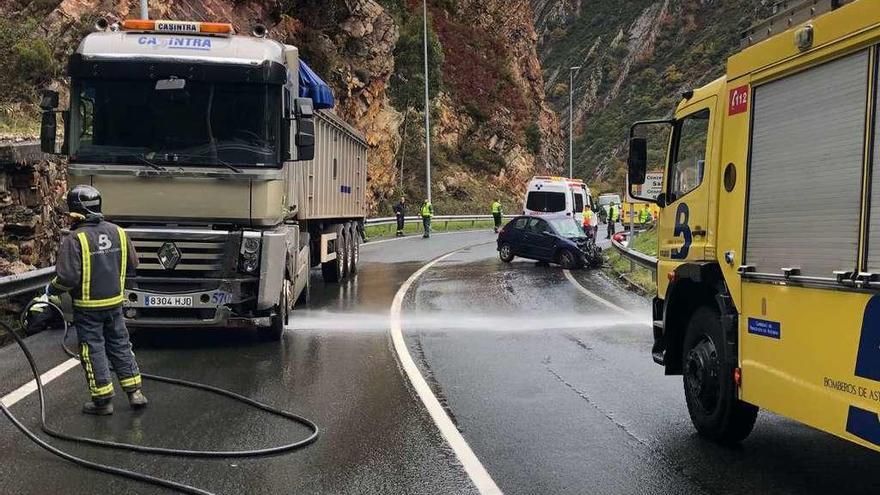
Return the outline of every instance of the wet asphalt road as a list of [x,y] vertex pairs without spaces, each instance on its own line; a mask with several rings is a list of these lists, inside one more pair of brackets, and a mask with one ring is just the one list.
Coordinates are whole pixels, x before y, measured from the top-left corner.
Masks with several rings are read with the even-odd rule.
[[[879,493],[880,455],[763,411],[754,433],[739,449],[724,449],[698,439],[690,426],[678,377],[665,377],[650,358],[649,301],[625,292],[599,272],[575,272],[579,284],[632,313],[619,315],[578,291],[560,269],[518,260],[508,266],[497,260],[491,233],[461,233],[365,245],[359,279],[341,287],[327,287],[314,280],[311,307],[298,311],[281,345],[256,343],[247,332],[144,332],[136,337],[136,351],[143,370],[211,383],[305,415],[323,427],[319,441],[301,451],[262,459],[199,460],[137,455],[55,442],[85,457],[188,483],[217,493],[464,494],[476,492],[401,372],[388,336],[389,305],[402,282],[429,260],[459,250],[424,273],[404,298],[403,325],[409,349],[432,388],[496,483],[507,494],[606,493],[808,494]],[[305,436],[304,429],[209,395],[162,384],[145,385],[153,404],[144,413],[132,414],[119,396],[116,414],[110,418],[85,417],[78,412],[86,390],[78,367],[47,386],[50,422],[69,433],[154,445],[229,449],[273,445]],[[0,419],[0,494],[170,493],[149,486],[87,471],[44,453]],[[0,349],[0,394],[5,395],[30,378],[14,348]],[[28,340],[44,370],[66,360],[58,347],[58,332],[46,332]],[[32,395],[12,408],[27,424],[37,427],[36,398]]]

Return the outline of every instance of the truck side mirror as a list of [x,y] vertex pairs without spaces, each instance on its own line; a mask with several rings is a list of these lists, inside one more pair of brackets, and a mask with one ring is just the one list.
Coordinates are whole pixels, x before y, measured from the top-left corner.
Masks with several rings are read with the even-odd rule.
[[647,159],[647,139],[639,137],[631,137],[629,145],[628,170],[629,181],[630,185],[641,185],[645,184]]
[[314,107],[311,98],[296,98],[294,101],[294,113],[296,121],[296,132],[294,138],[294,144],[296,148],[296,161],[309,161],[314,159],[315,145],[315,136]]
[[50,90],[43,90],[40,107],[42,109],[40,143],[41,141],[41,149],[44,153],[55,154],[56,150],[57,120],[56,112],[59,102],[59,96],[58,92]]

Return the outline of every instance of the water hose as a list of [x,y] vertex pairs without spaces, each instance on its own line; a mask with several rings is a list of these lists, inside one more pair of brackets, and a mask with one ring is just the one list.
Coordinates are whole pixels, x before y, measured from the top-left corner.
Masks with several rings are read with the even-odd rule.
[[[12,336],[23,353],[29,365],[37,386],[40,410],[40,424],[42,431],[55,438],[102,447],[151,454],[182,457],[219,458],[262,457],[296,450],[315,442],[319,434],[319,428],[314,422],[302,416],[263,403],[225,389],[201,383],[146,373],[140,373],[143,379],[191,388],[212,393],[234,400],[308,428],[312,432],[304,439],[282,445],[260,449],[216,451],[178,449],[148,446],[101,440],[71,435],[54,430],[47,424],[44,392],[38,368],[31,352],[24,340],[5,322],[0,321],[0,325]],[[8,419],[26,436],[42,448],[64,459],[86,468],[194,495],[215,495],[208,491],[184,484],[125,469],[90,461],[60,450],[39,437],[14,416],[6,405],[0,400],[0,407]],[[75,359],[80,358],[64,344],[70,330],[60,307],[50,302],[35,302],[30,303],[22,313],[22,322],[34,304],[42,304],[61,314],[64,325],[64,332],[62,338],[62,346],[66,354]]]

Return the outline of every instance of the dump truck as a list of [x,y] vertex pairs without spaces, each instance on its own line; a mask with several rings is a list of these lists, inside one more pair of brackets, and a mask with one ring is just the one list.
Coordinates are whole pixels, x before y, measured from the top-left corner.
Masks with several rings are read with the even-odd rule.
[[662,150],[666,157],[664,190],[654,201],[660,205],[658,291],[653,303],[653,359],[671,375],[683,375],[685,402],[698,433],[721,442],[739,442],[751,432],[761,407],[874,450],[880,450],[880,156],[880,63],[880,9],[876,0],[813,0],[805,2],[786,2],[776,16],[751,28],[743,37],[744,48],[728,60],[725,76],[703,87],[685,93],[672,118],[632,125],[628,161],[630,191],[635,191],[644,180],[651,150]]
[[[44,151],[67,155],[70,184],[91,184],[103,193],[105,217],[125,228],[138,253],[139,267],[126,278],[124,316],[131,327],[257,327],[266,338],[279,338],[295,304],[309,298],[310,268],[320,266],[324,281],[337,284],[356,273],[359,255],[358,223],[364,221],[367,162],[365,138],[333,112],[333,96],[326,84],[299,57],[298,48],[269,39],[266,29],[258,25],[250,36],[236,34],[231,24],[161,20],[127,20],[114,25],[99,20],[95,32],[87,35],[69,59],[70,108],[59,112],[57,93],[44,92],[41,141]],[[59,142],[58,113],[63,117],[63,142]]]

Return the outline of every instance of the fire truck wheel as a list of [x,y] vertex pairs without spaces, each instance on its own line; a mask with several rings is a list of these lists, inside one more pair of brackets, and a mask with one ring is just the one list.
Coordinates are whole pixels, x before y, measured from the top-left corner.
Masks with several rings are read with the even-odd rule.
[[755,424],[758,408],[739,400],[736,395],[736,385],[734,381],[734,367],[728,361],[723,339],[720,317],[716,309],[704,306],[697,309],[692,316],[688,325],[684,341],[683,356],[683,383],[688,410],[693,423],[700,435],[722,444],[735,444],[745,439],[751,432]]

